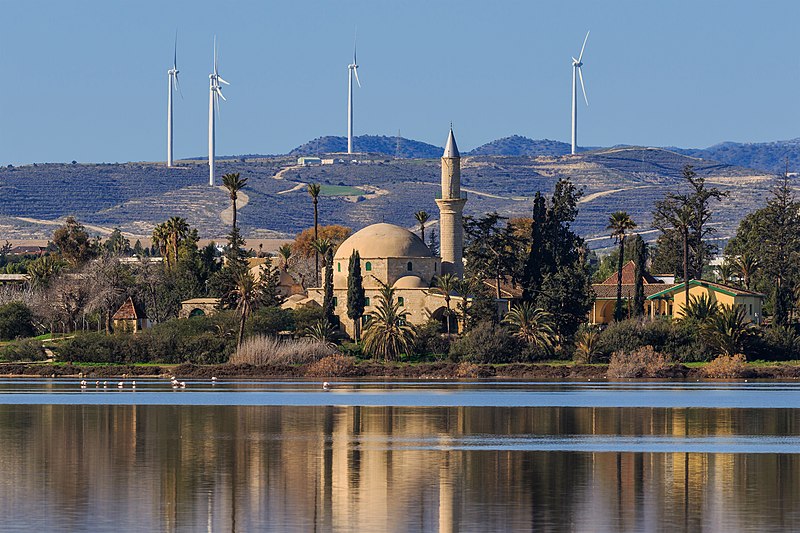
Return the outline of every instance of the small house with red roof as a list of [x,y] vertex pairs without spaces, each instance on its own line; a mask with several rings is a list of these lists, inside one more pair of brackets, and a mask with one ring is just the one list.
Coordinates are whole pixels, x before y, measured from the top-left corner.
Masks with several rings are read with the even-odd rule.
[[132,332],[136,332],[148,328],[150,324],[143,309],[139,306],[135,304],[132,298],[128,298],[112,317],[112,325],[114,330],[119,332],[123,331]]
[[[592,324],[602,325],[611,323],[614,318],[614,311],[616,304],[618,276],[616,272],[601,283],[591,285],[596,296],[588,321]],[[675,285],[669,284],[645,271],[642,275],[645,300],[645,316],[657,316],[671,313],[671,307],[667,309],[668,305],[658,306],[663,302],[646,299],[652,295],[659,293]],[[635,261],[629,261],[622,268],[622,298],[626,305],[629,313],[631,312],[632,302],[635,295]]]

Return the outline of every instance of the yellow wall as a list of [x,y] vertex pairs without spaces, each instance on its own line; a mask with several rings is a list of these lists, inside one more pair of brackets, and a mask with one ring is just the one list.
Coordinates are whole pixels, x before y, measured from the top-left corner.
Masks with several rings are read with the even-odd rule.
[[[709,286],[695,285],[690,285],[689,292],[689,297],[690,303],[693,298],[700,298],[704,295],[712,301],[721,306],[729,306],[742,305],[745,309],[747,319],[752,322],[757,322],[761,320],[763,316],[761,297],[753,295],[742,295],[732,296],[714,289]],[[678,318],[683,316],[683,310],[686,303],[684,289],[672,294],[673,302],[673,316]]]

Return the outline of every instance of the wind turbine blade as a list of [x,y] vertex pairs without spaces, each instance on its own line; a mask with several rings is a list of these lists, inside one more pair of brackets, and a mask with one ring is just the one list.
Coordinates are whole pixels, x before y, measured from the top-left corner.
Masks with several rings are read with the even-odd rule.
[[217,80],[222,83],[226,85],[230,85],[230,83],[223,79],[219,76],[217,76]]
[[214,40],[213,59],[213,71],[215,75],[217,72],[217,51],[216,36],[214,36]]
[[356,55],[357,47],[357,26],[354,33],[354,46],[353,65],[357,65]]
[[215,94],[219,96],[224,101],[226,101],[226,99],[222,93],[220,88],[218,86],[215,90]]
[[578,60],[578,62],[581,62],[584,51],[589,34],[589,32],[588,30],[582,46],[580,54]]
[[582,68],[578,66],[578,72],[580,80],[581,86],[585,100],[587,106],[589,105],[588,100],[588,98],[586,94],[584,82],[582,75]]
[[176,72],[174,79],[175,86],[179,93],[180,93],[181,99],[183,99],[183,96],[181,88],[179,82],[178,78],[178,74]]
[[175,34],[174,54],[173,69],[177,70],[177,39],[178,35],[177,28]]
[[361,88],[361,86],[359,78],[357,72],[357,67],[354,67],[353,70],[359,88]]

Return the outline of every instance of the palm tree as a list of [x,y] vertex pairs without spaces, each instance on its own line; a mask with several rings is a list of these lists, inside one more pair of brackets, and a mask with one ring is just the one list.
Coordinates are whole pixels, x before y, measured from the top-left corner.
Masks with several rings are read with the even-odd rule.
[[235,271],[235,287],[232,292],[237,300],[237,309],[240,313],[240,324],[238,336],[237,347],[242,345],[244,334],[246,321],[252,312],[258,297],[258,284],[249,268]]
[[731,283],[730,282],[733,276],[735,266],[730,260],[726,259],[716,267],[717,281],[723,284]]
[[734,263],[741,277],[745,289],[750,290],[751,281],[754,274],[759,266],[759,262],[757,258],[747,253],[743,253],[743,254],[735,258]]
[[237,173],[229,173],[222,176],[222,183],[229,193],[229,196],[232,203],[232,227],[237,228],[237,204],[238,192],[246,185],[248,178],[240,178],[240,173],[236,172]]
[[470,302],[469,298],[474,298],[482,288],[483,284],[481,280],[475,277],[468,277],[456,281],[455,291],[462,299],[458,306],[461,312],[462,318],[462,331],[465,331],[469,329],[469,306]]
[[636,223],[632,219],[625,211],[618,211],[609,216],[609,223],[606,229],[611,230],[611,236],[615,238],[619,244],[619,255],[617,265],[617,290],[614,317],[616,321],[622,320],[624,317],[622,302],[622,272],[624,260],[624,243],[626,233],[636,227]]
[[425,242],[425,223],[429,220],[430,216],[425,210],[419,210],[414,215],[419,225],[420,229],[420,233],[422,241]]
[[306,329],[304,336],[311,339],[331,347],[335,346],[333,339],[336,333],[335,329],[326,319],[319,319]]
[[721,355],[731,356],[743,352],[744,343],[750,332],[751,326],[747,319],[744,306],[740,305],[729,306],[724,304],[721,310],[703,325],[703,331],[706,335],[709,342]]
[[678,320],[691,320],[701,324],[705,324],[719,314],[720,308],[716,301],[713,301],[705,294],[698,296],[691,297],[689,304],[684,307],[682,316]]
[[415,330],[407,321],[408,314],[394,298],[394,289],[382,283],[375,309],[367,315],[370,319],[363,334],[363,347],[366,352],[377,358],[382,358],[387,361],[396,359],[400,354],[410,353],[415,336]]
[[169,270],[171,261],[168,252],[167,254],[169,239],[166,222],[155,226],[152,235],[152,245],[157,247],[161,256],[165,258],[167,267]]
[[446,309],[446,329],[448,336],[451,334],[450,318],[451,314],[451,309],[450,305],[451,299],[451,295],[456,289],[459,278],[449,273],[437,277],[432,291],[443,296],[445,301]]
[[[317,255],[323,257],[323,267],[326,266],[325,259],[327,255],[329,250],[333,248],[333,243],[329,239],[325,238],[314,239],[311,243],[311,245]],[[317,283],[319,286],[319,279],[317,279]]]
[[588,328],[578,333],[575,343],[575,359],[580,362],[590,364],[596,356],[600,355],[599,343],[600,333],[596,328]]
[[178,259],[178,251],[180,243],[188,237],[190,229],[188,223],[184,218],[175,216],[177,217],[171,217],[165,224],[165,229],[168,239],[168,253],[173,253],[173,265],[177,265]]
[[278,252],[282,264],[281,267],[284,272],[288,272],[290,258],[292,257],[292,250],[291,245],[287,243],[279,247]]
[[50,282],[61,270],[62,264],[54,259],[52,255],[45,255],[29,263],[27,268],[27,272],[30,277],[30,285],[32,289],[46,288]]
[[515,331],[514,335],[540,351],[551,354],[556,339],[556,335],[553,328],[551,314],[539,308],[535,308],[531,302],[522,302],[521,304],[513,306],[503,319],[504,323],[509,324]]
[[[319,238],[318,233],[318,199],[321,192],[321,188],[320,184],[308,184],[307,190],[312,199],[314,214],[314,238],[315,242]],[[320,254],[315,249],[315,281],[318,286],[319,284],[319,260]]]

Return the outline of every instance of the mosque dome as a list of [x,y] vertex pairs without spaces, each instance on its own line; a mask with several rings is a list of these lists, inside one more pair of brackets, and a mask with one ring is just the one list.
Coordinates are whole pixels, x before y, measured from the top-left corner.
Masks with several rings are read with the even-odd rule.
[[424,282],[419,276],[413,275],[408,275],[399,278],[393,285],[393,288],[398,289],[412,289],[429,288],[429,285]]
[[348,260],[354,250],[358,250],[362,259],[390,258],[406,257],[410,258],[433,257],[431,251],[419,237],[411,231],[395,225],[386,223],[378,223],[366,227],[353,234],[340,245],[335,254],[335,258],[341,260]]

